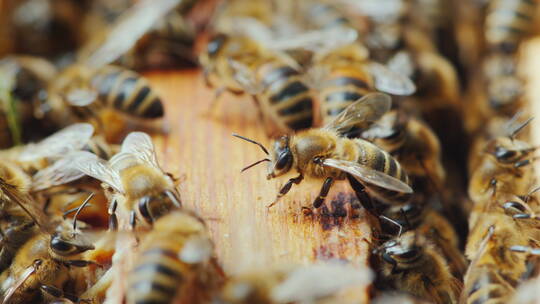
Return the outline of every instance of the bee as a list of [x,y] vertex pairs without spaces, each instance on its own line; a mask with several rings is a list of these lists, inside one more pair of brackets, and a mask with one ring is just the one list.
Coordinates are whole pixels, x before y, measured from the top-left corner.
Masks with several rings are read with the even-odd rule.
[[145,132],[132,132],[123,141],[120,152],[116,154],[107,162],[94,154],[84,151],[77,151],[68,156],[70,166],[66,167],[65,172],[78,171],[101,181],[104,188],[110,199],[110,206],[109,211],[112,223],[117,223],[115,212],[118,205],[122,205],[123,211],[129,212],[129,222],[133,229],[137,219],[150,224],[173,209],[181,206],[180,197],[173,180],[170,175],[164,172],[159,165],[152,140]]
[[[369,205],[365,193],[366,189],[370,195],[385,203],[395,203],[408,201],[413,191],[409,185],[409,180],[406,173],[399,163],[390,154],[365,140],[344,138],[342,134],[353,126],[378,120],[382,115],[390,109],[391,100],[388,95],[381,93],[371,93],[352,104],[336,117],[334,121],[322,128],[309,130],[290,135],[286,135],[276,140],[270,153],[260,144],[240,136],[236,136],[260,146],[269,157],[245,168],[245,170],[259,163],[269,162],[267,179],[276,178],[289,172],[293,169],[297,171],[299,176],[289,179],[281,189],[276,199],[269,207],[273,206],[281,197],[288,193],[293,184],[298,184],[304,179],[304,175],[317,179],[325,179],[319,194],[312,204],[315,209],[321,207],[335,180],[342,180],[346,177],[361,201]],[[373,210],[373,206],[367,206],[367,210]]]
[[536,149],[528,143],[514,138],[532,120],[530,119],[522,123],[512,120],[509,121],[507,128],[508,132],[508,136],[500,136],[493,139],[488,142],[482,154],[485,156],[478,163],[473,171],[469,185],[469,195],[474,202],[486,202],[498,192],[507,193],[526,194],[531,187],[532,178],[534,173],[531,164],[533,159],[532,152]]
[[280,303],[316,303],[321,304],[340,303],[356,303],[350,299],[346,302],[344,297],[339,298],[337,294],[344,294],[348,290],[358,291],[366,287],[372,279],[372,273],[367,269],[359,269],[346,264],[331,261],[324,263],[318,263],[304,266],[292,265],[281,265],[276,267],[261,269],[255,269],[230,277],[223,288],[221,296],[222,303],[233,304],[259,303],[263,304]]
[[445,182],[446,174],[441,159],[441,146],[438,138],[432,129],[424,122],[403,111],[398,109],[387,112],[377,123],[362,133],[362,137],[371,141],[378,146],[393,155],[400,163],[412,179],[416,189],[420,188],[418,182],[431,182],[433,185],[428,185],[427,189],[431,188],[437,190],[441,189]]
[[457,303],[462,286],[460,281],[451,274],[446,261],[433,245],[423,236],[415,231],[408,231],[392,240],[388,241],[383,244],[379,254],[383,262],[382,267],[382,273],[384,277],[394,283],[396,288],[401,291],[406,292],[418,297],[437,303]]
[[41,58],[29,56],[9,56],[0,60],[0,72],[2,83],[0,90],[0,100],[2,100],[2,115],[0,118],[0,123],[3,127],[0,136],[0,146],[6,148],[12,145],[18,145],[25,141],[32,139],[32,137],[42,135],[40,128],[36,128],[30,135],[28,130],[24,130],[22,126],[41,125],[41,123],[37,120],[41,117],[39,113],[42,102],[42,96],[46,89],[48,83],[56,74],[56,68],[46,60]]
[[307,8],[306,17],[304,18],[308,19],[309,23],[312,23],[313,27],[319,29],[326,29],[334,27],[347,27],[354,28],[356,27],[353,23],[339,8],[339,6],[326,2],[319,1],[315,1],[310,3],[311,5]]
[[524,101],[523,95],[525,90],[525,83],[518,73],[517,68],[518,63],[515,56],[506,54],[496,53],[488,56],[484,59],[483,66],[483,72],[486,98],[490,109],[496,113],[508,116],[515,114],[519,108],[523,105]]
[[534,18],[539,4],[535,1],[520,0],[516,1],[510,0],[495,0],[489,2],[487,9],[487,14],[485,20],[485,38],[488,46],[495,50],[499,50],[503,52],[510,53],[516,51],[520,43],[529,33],[533,29]]
[[201,58],[209,84],[214,87],[216,82],[213,78],[222,83],[217,92],[217,96],[226,90],[239,94],[246,92],[253,96],[261,110],[263,121],[268,133],[281,132],[310,128],[314,122],[314,100],[311,91],[297,67],[295,62],[283,53],[265,50],[254,41],[246,37],[235,37],[224,35],[218,35],[207,45],[207,51]]
[[[154,224],[153,229],[142,240],[139,246],[139,253],[133,268],[128,276],[127,303],[139,303],[151,301],[157,303],[172,303],[174,299],[191,299],[187,302],[198,302],[210,296],[212,292],[212,284],[218,284],[220,280],[220,269],[216,263],[213,251],[213,244],[209,237],[209,233],[203,221],[192,213],[182,210],[176,210],[158,219]],[[195,291],[196,286],[204,286],[205,290]],[[196,294],[201,291],[204,294]],[[194,299],[201,297],[198,301]]]
[[384,65],[368,60],[368,50],[358,43],[352,43],[332,49],[332,50],[320,52],[315,56],[313,70],[321,76],[313,76],[319,78],[317,87],[320,92],[318,97],[321,101],[321,109],[323,117],[323,123],[328,123],[344,109],[358,99],[372,92],[379,91],[396,95],[409,95],[413,94],[415,90],[415,86],[410,79],[400,74],[395,73]]
[[[454,229],[448,220],[438,212],[429,206],[424,206],[419,202],[413,201],[402,205],[390,206],[383,214],[397,223],[399,227],[403,227],[406,231],[413,230],[427,239],[441,252],[448,264],[450,270],[453,275],[458,278],[462,276],[466,271],[467,263],[459,248],[459,238]],[[394,225],[391,226],[383,225],[381,226],[390,233],[395,233]]]
[[[76,217],[72,224],[67,222],[53,223],[38,209],[36,204],[31,197],[18,192],[14,186],[7,184],[4,180],[0,180],[0,185],[4,194],[28,213],[40,231],[23,245],[18,252],[9,268],[0,275],[2,283],[0,289],[3,296],[3,303],[26,303],[38,301],[39,299],[68,298],[75,301],[79,300],[75,295],[64,293],[62,289],[64,285],[70,279],[70,267],[85,267],[94,262],[79,259],[80,254],[93,248],[92,244],[77,229],[77,222]],[[81,208],[90,200],[90,196]]]

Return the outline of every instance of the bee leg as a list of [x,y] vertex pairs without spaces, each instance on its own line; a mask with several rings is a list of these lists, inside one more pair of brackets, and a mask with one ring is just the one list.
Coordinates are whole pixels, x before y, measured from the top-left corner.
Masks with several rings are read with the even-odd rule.
[[386,262],[392,265],[392,268],[391,273],[394,274],[397,272],[397,261],[396,261],[387,253],[383,253],[382,255],[382,259]]
[[136,214],[134,210],[133,209],[130,213],[130,221],[129,219],[130,226],[132,230],[135,230],[136,224]]
[[313,207],[317,209],[321,207],[321,206],[324,202],[333,184],[334,180],[332,177],[328,177],[323,184],[323,185],[318,196],[314,201],[313,203]]
[[347,178],[351,186],[355,192],[357,197],[361,204],[368,212],[377,217],[379,216],[378,212],[375,210],[374,206],[370,197],[367,193],[364,186],[359,182],[356,179],[356,178],[349,174],[347,174]]
[[60,289],[56,287],[49,285],[40,285],[40,290],[50,296],[56,298],[62,298],[67,299],[75,303],[86,302],[90,302],[87,300],[81,299],[79,298],[75,295],[67,293],[65,293]]
[[80,267],[85,267],[89,265],[96,265],[101,266],[101,265],[93,261],[83,260],[68,260],[63,263],[67,266]]
[[118,220],[116,214],[117,205],[117,201],[115,200],[114,200],[111,205],[109,209],[109,229],[110,231],[114,231],[118,229]]
[[276,204],[281,197],[287,194],[290,190],[293,184],[298,184],[303,180],[303,176],[301,173],[300,175],[294,178],[289,179],[287,183],[282,187],[277,196],[274,202],[267,206],[267,208],[270,208]]

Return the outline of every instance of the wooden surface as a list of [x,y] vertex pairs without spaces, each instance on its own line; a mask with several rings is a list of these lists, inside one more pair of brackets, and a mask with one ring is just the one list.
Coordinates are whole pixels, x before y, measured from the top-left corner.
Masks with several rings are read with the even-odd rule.
[[[269,140],[264,133],[255,104],[247,97],[240,97],[224,94],[214,108],[210,109],[214,91],[206,88],[198,71],[150,73],[146,75],[165,101],[167,118],[172,132],[167,136],[155,136],[155,142],[161,162],[167,170],[182,179],[180,190],[184,205],[195,210],[207,221],[217,248],[217,254],[226,271],[232,274],[253,267],[263,267],[283,263],[307,263],[314,260],[337,259],[346,259],[360,267],[367,262],[367,242],[371,237],[371,229],[363,212],[355,219],[320,215],[304,216],[300,206],[309,206],[319,189],[321,181],[310,184],[306,182],[294,187],[289,194],[270,210],[265,207],[274,199],[281,185],[286,181],[287,177],[266,181],[266,167],[262,164],[243,173],[239,171],[246,165],[262,158],[264,154],[258,147],[231,136],[234,132],[258,140],[268,146]],[[346,181],[336,185],[327,200],[332,201],[332,196],[339,196],[338,206],[351,195],[338,192],[350,190]],[[358,302],[363,300],[366,294],[362,292],[356,295]]]

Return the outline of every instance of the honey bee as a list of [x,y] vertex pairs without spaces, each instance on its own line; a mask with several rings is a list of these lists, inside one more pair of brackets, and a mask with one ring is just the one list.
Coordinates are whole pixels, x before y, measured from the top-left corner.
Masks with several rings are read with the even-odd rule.
[[101,159],[94,154],[84,151],[76,151],[69,156],[71,166],[65,169],[67,173],[77,170],[103,182],[103,186],[107,193],[111,192],[109,213],[111,214],[111,222],[116,223],[115,211],[118,205],[122,206],[123,211],[129,212],[131,228],[135,228],[137,218],[151,225],[158,218],[166,214],[174,208],[181,206],[180,197],[173,179],[163,171],[158,163],[151,137],[145,133],[139,132],[132,132],[126,137],[121,146],[121,150],[108,161]]
[[531,187],[532,178],[534,173],[531,164],[533,157],[531,154],[535,149],[530,144],[514,138],[530,121],[530,119],[522,123],[512,120],[508,123],[508,136],[500,136],[489,141],[482,154],[485,155],[478,163],[472,174],[469,185],[469,195],[474,202],[487,202],[497,192],[520,194],[526,194]]
[[384,115],[377,123],[367,130],[362,133],[362,137],[371,141],[378,146],[393,155],[400,163],[412,179],[415,189],[422,188],[417,182],[431,182],[433,185],[426,185],[426,189],[430,188],[439,191],[444,186],[446,174],[441,159],[441,146],[438,138],[430,127],[425,123],[402,110],[392,110]]
[[207,51],[201,58],[209,84],[214,87],[218,82],[217,96],[226,90],[239,94],[246,92],[253,96],[260,108],[264,123],[268,133],[281,132],[288,132],[292,130],[306,129],[312,126],[314,121],[314,102],[311,91],[298,70],[294,61],[282,53],[265,50],[254,41],[246,37],[235,37],[224,35],[218,35],[207,45]]
[[433,245],[423,236],[415,231],[407,231],[395,239],[385,242],[380,250],[380,255],[383,262],[382,267],[382,272],[385,278],[393,283],[398,290],[409,293],[415,296],[437,303],[457,303],[462,286],[460,281],[451,274],[446,261]]
[[516,51],[519,44],[529,33],[533,27],[533,21],[539,4],[535,1],[517,0],[519,1],[505,0],[495,0],[489,2],[487,9],[487,14],[485,20],[485,38],[488,46],[495,50],[498,50],[509,53]]
[[496,53],[488,56],[484,59],[483,66],[483,72],[486,98],[490,109],[496,113],[508,116],[515,114],[519,108],[523,105],[524,100],[523,96],[525,83],[518,73],[517,68],[518,63],[515,56],[506,54]]
[[37,125],[39,117],[39,108],[42,102],[41,98],[46,88],[48,83],[56,74],[56,70],[54,66],[44,59],[30,56],[9,56],[0,60],[0,72],[2,83],[0,90],[0,100],[2,100],[2,114],[0,118],[0,124],[3,126],[0,135],[0,146],[6,148],[14,144],[18,145],[25,141],[32,139],[32,137],[41,135],[38,128],[29,134],[28,130],[24,130],[23,126]]
[[[204,299],[208,300],[217,287],[221,279],[220,268],[216,263],[213,251],[213,244],[209,237],[209,233],[203,221],[192,213],[182,210],[176,210],[156,220],[153,226],[153,230],[146,235],[140,243],[138,257],[128,277],[128,288],[126,293],[127,303],[139,303],[152,301],[162,303],[172,303],[174,299],[190,299],[185,303],[198,303]],[[198,286],[204,286],[204,290],[197,290]]]
[[331,50],[318,53],[315,57],[313,70],[322,76],[314,76],[320,79],[315,81],[320,83],[317,87],[320,92],[319,96],[323,118],[323,123],[328,123],[349,105],[365,95],[372,92],[379,91],[397,95],[409,95],[413,94],[415,90],[415,86],[413,82],[405,76],[398,74],[381,64],[368,60],[368,50],[358,43],[352,43],[335,48]]
[[318,263],[304,266],[286,265],[281,265],[277,267],[261,269],[256,269],[233,276],[228,279],[222,291],[221,297],[222,303],[233,304],[259,303],[263,304],[280,303],[316,303],[320,304],[341,303],[356,303],[350,300],[346,301],[343,297],[339,298],[337,294],[342,293],[348,289],[352,289],[357,292],[371,281],[373,275],[366,269],[358,269],[349,265],[332,262]]
[[[390,206],[383,214],[397,223],[401,227],[407,231],[412,230],[428,239],[441,253],[447,262],[450,270],[453,275],[458,278],[462,276],[466,271],[467,263],[463,255],[459,249],[459,238],[454,229],[448,220],[438,212],[429,206],[424,206],[419,202],[413,201],[402,205]],[[395,232],[394,225],[390,226],[382,225],[384,229],[391,233]]]
[[[298,176],[290,179],[281,189],[276,199],[269,207],[277,203],[278,199],[288,193],[293,184],[298,184],[304,179],[304,175],[317,179],[325,179],[319,194],[313,204],[314,209],[321,207],[335,180],[347,179],[363,203],[370,205],[365,194],[366,189],[370,195],[386,203],[407,202],[412,192],[407,175],[399,163],[390,154],[365,140],[359,139],[347,139],[341,134],[353,126],[378,120],[382,115],[390,109],[391,100],[388,95],[381,93],[371,93],[352,104],[336,117],[334,121],[319,129],[312,129],[292,135],[286,135],[276,140],[270,153],[260,144],[240,136],[236,137],[258,144],[269,157],[245,168],[244,170],[262,162],[269,162],[267,179],[271,179],[285,174],[294,169],[298,172]],[[367,210],[373,210],[373,206],[368,206]]]
[[[70,278],[70,267],[85,267],[94,262],[78,259],[81,253],[93,249],[92,244],[85,238],[77,227],[77,218],[72,223],[64,222],[54,224],[38,209],[36,204],[30,196],[20,193],[14,186],[7,184],[4,180],[0,180],[0,185],[3,193],[27,212],[41,231],[34,236],[21,247],[9,268],[1,274],[2,282],[0,289],[3,296],[3,303],[24,303],[38,301],[39,299],[68,298],[75,301],[80,300],[74,295],[64,293],[62,289],[64,285]],[[91,195],[82,207],[90,200]]]

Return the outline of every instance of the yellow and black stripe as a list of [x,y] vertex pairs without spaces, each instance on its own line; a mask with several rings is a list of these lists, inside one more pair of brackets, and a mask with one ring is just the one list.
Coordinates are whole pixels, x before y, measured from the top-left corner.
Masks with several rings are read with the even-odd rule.
[[111,158],[114,154],[114,153],[109,145],[104,139],[103,137],[99,136],[95,136],[91,138],[91,139],[83,148],[83,150],[90,152],[96,155],[102,159],[107,160]]
[[272,116],[276,117],[284,123],[289,128],[293,130],[297,130],[309,128],[313,125],[314,113],[313,109],[314,103],[310,90],[307,85],[303,82],[301,74],[292,68],[277,61],[267,62],[260,67],[262,73],[261,81],[263,89],[261,93],[256,96],[257,100],[267,104],[265,108],[273,112]]
[[507,52],[512,52],[516,50],[520,41],[528,35],[534,23],[534,16],[537,10],[537,0],[494,0],[489,3],[488,12],[486,19],[486,29],[485,36],[488,45],[495,49]]
[[[357,162],[370,168],[377,171],[382,172],[403,182],[410,185],[409,179],[407,174],[398,161],[391,155],[373,144],[361,139],[354,139],[359,149],[359,157]],[[372,185],[366,185],[370,190],[376,194],[377,198],[381,198],[383,202],[390,203],[404,203],[409,201],[411,197],[411,193],[403,193]]]
[[99,99],[103,106],[111,107],[118,110],[131,115],[142,118],[151,119],[160,118],[164,116],[164,108],[161,100],[145,78],[134,72],[120,67],[108,65],[98,70],[93,76],[91,80],[91,84],[98,92]]

